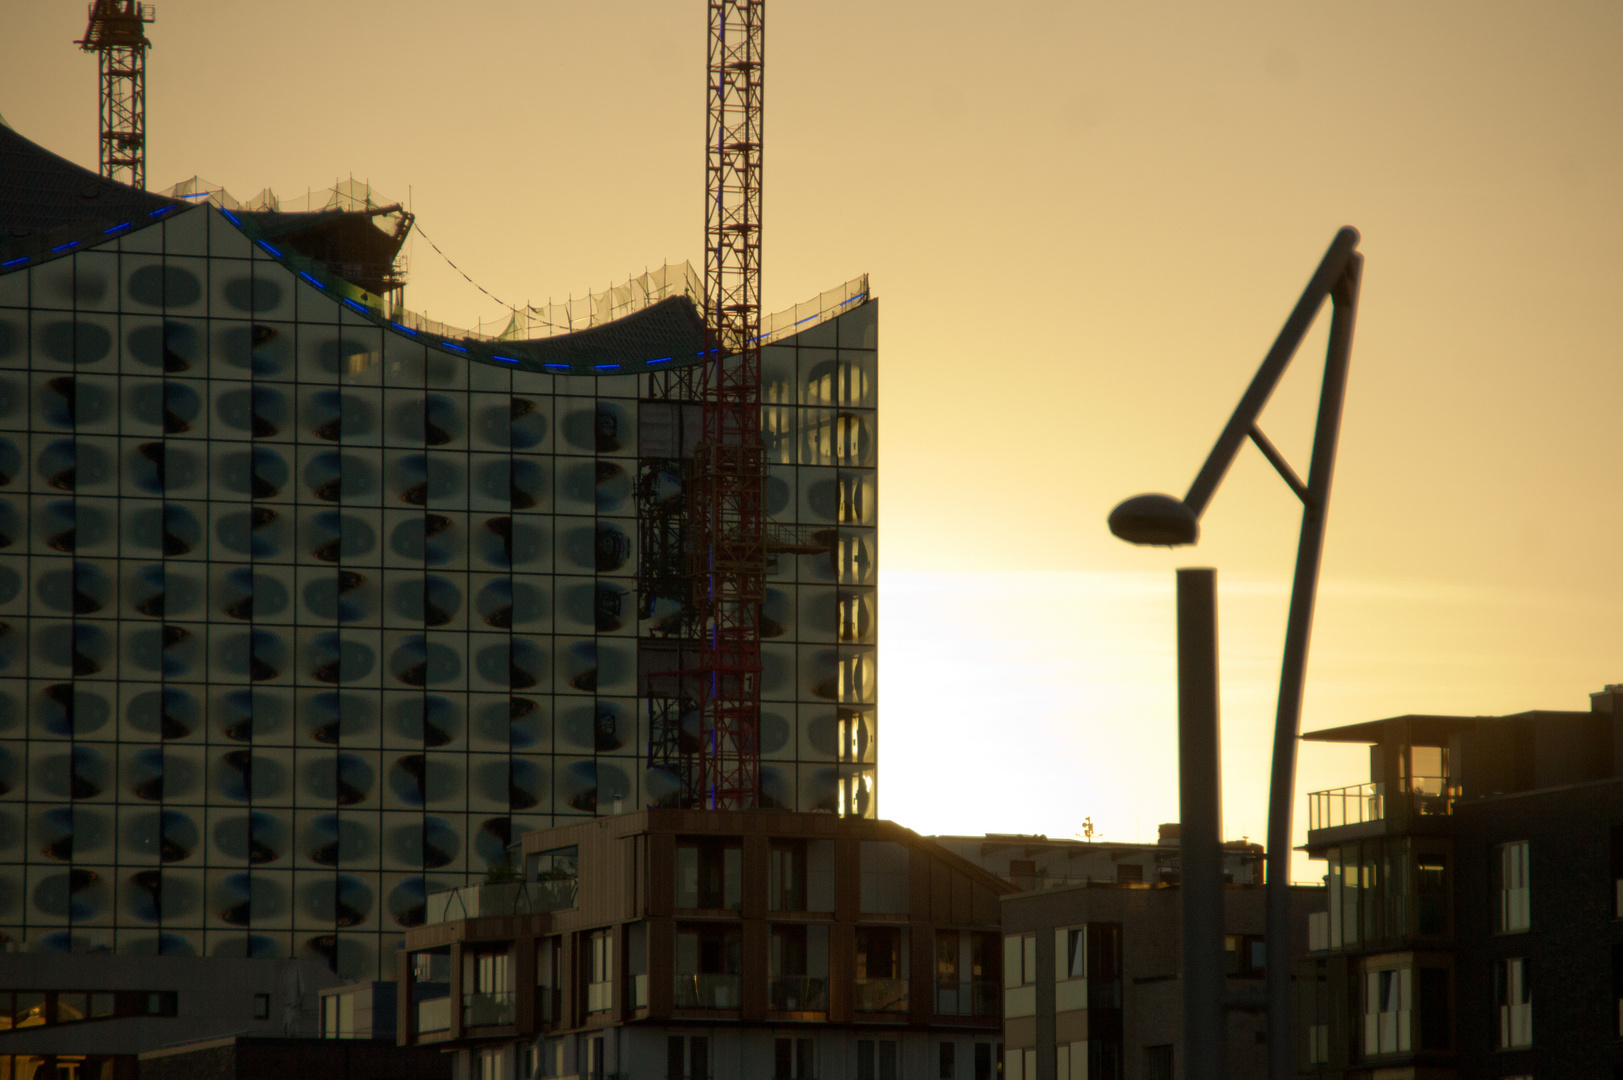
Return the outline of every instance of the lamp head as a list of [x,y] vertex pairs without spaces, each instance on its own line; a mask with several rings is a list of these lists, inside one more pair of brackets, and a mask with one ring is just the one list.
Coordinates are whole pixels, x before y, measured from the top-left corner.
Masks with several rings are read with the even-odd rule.
[[1181,500],[1165,494],[1144,494],[1127,499],[1117,506],[1108,517],[1109,530],[1119,538],[1136,545],[1175,547],[1195,544],[1199,535],[1198,516]]

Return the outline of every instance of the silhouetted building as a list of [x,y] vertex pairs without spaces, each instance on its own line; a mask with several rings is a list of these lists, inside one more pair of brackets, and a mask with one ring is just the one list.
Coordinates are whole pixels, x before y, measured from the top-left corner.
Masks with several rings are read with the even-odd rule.
[[[1015,881],[1031,881],[1030,890],[1003,897],[1005,1080],[1169,1080],[1183,1074],[1181,951],[1182,895],[1176,870],[1177,827],[1162,825],[1161,846],[1047,841],[1043,838],[986,837],[987,858],[1011,858]],[[1264,977],[1267,960],[1262,846],[1239,842],[1226,845],[1227,1034],[1228,1077],[1264,1079],[1267,1075]],[[1322,903],[1318,887],[1291,890],[1305,930],[1306,912]]]
[[1343,1077],[1593,1077],[1623,1075],[1623,795],[1623,687],[1607,686],[1585,711],[1535,711],[1500,717],[1410,715],[1311,733],[1308,740],[1371,744],[1370,781],[1310,795],[1308,854],[1327,861],[1327,908],[1310,919],[1311,956],[1299,967],[1299,1059],[1303,1074]]
[[1012,888],[936,844],[890,822],[782,812],[692,812],[652,810],[530,833],[522,837],[523,881],[470,887],[431,897],[431,923],[408,933],[400,962],[401,1042],[450,1048],[458,1055],[458,1080],[532,1080],[537,1077],[634,1077],[638,1080],[805,1080],[995,1079],[1001,1038],[999,896]]
[[[991,834],[983,836],[937,836],[930,839],[1026,891],[1090,884],[1175,884],[1180,880],[1179,825],[1172,823],[1158,826],[1158,843],[1148,844],[1049,838],[1043,835]],[[1243,840],[1224,843],[1223,874],[1227,884],[1250,885],[1263,881],[1263,846]]]

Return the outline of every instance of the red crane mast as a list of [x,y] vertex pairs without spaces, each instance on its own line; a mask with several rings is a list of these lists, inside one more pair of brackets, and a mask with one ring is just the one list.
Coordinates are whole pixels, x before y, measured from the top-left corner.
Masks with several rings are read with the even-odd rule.
[[768,561],[763,502],[766,459],[760,424],[760,328],[764,0],[709,0],[705,287],[709,353],[705,364],[702,428],[689,507],[698,540],[694,581],[701,618],[699,792],[706,808],[749,809],[759,802],[760,616]]
[[88,22],[84,38],[75,42],[86,52],[97,52],[100,94],[99,174],[144,190],[146,183],[145,140],[145,54],[151,43],[145,35],[144,26],[156,20],[154,7],[134,0],[93,0],[89,7]]

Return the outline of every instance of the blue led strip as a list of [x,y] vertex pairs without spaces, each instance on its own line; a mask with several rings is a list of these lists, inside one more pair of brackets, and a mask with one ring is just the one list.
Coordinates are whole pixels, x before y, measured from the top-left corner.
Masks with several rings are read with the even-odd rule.
[[258,241],[260,247],[276,258],[280,259],[283,257],[281,252],[276,249],[263,240]]
[[865,298],[867,294],[866,293],[862,293],[842,302],[839,306],[843,307]]
[[370,315],[371,313],[367,308],[351,299],[345,298],[341,303],[358,313],[365,315]]
[[544,363],[543,368],[558,370],[556,369],[569,370],[571,365],[565,363]]
[[150,212],[148,216],[155,217],[160,216],[177,208],[172,205],[170,206],[164,206]]
[[241,226],[241,221],[230,211],[222,207],[221,211],[234,225]]
[[447,341],[443,341],[439,343],[442,348],[448,349],[464,355],[468,352],[466,347]]
[[650,366],[657,364],[669,363],[673,359],[670,357],[666,357],[665,358],[651,359],[644,362]]
[[492,354],[493,359],[506,363],[512,364],[516,364],[520,363],[519,359],[511,357],[496,354]]
[[299,276],[314,286],[321,289],[325,290],[325,286],[318,280],[309,274],[303,271],[299,271]]
[[6,269],[23,264],[29,261],[29,257],[24,256],[0,264],[0,269]]
[[111,235],[131,227],[131,222],[126,222],[105,230],[104,231],[104,235]]
[[52,253],[69,250],[79,246],[80,241],[73,241],[59,246],[51,248]]
[[413,337],[417,337],[417,331],[397,322],[391,321],[391,325],[400,331]]
[[617,364],[599,364],[593,366],[597,370],[618,370],[621,365],[616,363]]

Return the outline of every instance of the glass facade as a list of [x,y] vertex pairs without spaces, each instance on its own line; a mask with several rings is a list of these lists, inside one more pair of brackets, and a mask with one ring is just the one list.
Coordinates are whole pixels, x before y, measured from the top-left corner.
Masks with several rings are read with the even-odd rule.
[[[670,801],[677,780],[649,763],[646,677],[662,609],[639,603],[639,441],[649,376],[557,374],[515,369],[437,347],[341,299],[254,244],[215,207],[181,210],[0,274],[0,936],[24,950],[324,957],[346,978],[392,978],[399,934],[423,920],[425,893],[482,877],[520,833],[578,817]],[[768,517],[795,534],[772,565],[764,609],[761,744],[763,793],[769,806],[875,814],[877,305],[865,299],[763,350]]]

